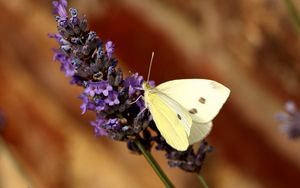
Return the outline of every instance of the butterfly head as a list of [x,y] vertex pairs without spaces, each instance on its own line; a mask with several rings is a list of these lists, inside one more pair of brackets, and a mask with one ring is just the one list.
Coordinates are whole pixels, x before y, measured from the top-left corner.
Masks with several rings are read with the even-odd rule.
[[142,85],[143,90],[145,91],[151,89],[152,87],[148,82],[144,81]]

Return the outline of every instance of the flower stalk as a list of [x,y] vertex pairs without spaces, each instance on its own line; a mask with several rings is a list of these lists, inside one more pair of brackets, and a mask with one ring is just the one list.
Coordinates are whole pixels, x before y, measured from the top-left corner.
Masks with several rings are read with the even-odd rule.
[[144,147],[139,140],[135,140],[135,143],[146,159],[156,173],[160,178],[161,180],[167,188],[173,188],[175,187],[163,171],[157,162],[153,157],[151,153],[144,148]]
[[288,12],[290,15],[294,23],[294,25],[297,31],[298,35],[300,35],[300,17],[298,11],[295,6],[295,5],[292,0],[284,0],[284,2],[288,11]]
[[204,188],[209,188],[209,187],[204,178],[204,177],[199,174],[197,176],[199,180],[202,184]]

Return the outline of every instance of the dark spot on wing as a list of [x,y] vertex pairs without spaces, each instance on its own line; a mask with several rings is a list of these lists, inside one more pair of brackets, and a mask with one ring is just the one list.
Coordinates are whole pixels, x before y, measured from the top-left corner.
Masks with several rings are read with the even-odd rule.
[[193,108],[190,110],[189,109],[189,113],[192,114],[196,114],[197,113],[197,109]]
[[203,104],[207,103],[206,102],[206,99],[202,97],[200,97],[198,101]]
[[181,120],[182,119],[180,115],[178,113],[177,115],[178,119]]
[[210,83],[212,87],[212,88],[216,89],[216,88],[220,87],[220,84],[216,82],[213,81],[211,82]]

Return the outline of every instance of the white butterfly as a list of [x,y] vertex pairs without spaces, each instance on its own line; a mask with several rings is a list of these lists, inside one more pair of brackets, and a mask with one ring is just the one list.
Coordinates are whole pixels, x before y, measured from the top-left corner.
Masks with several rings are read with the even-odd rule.
[[[163,83],[155,87],[150,86],[148,82],[143,82],[144,97],[145,105],[149,110],[158,129],[168,144],[179,151],[187,150],[188,146],[205,138],[211,130],[212,126],[212,121],[218,113],[230,94],[230,90],[223,85],[215,81],[204,79],[184,79],[180,80],[174,80]],[[151,68],[152,58],[151,61],[149,71]]]

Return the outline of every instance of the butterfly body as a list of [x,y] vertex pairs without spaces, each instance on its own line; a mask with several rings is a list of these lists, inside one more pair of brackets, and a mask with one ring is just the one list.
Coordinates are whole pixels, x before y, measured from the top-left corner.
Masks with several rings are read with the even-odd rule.
[[158,129],[169,145],[175,147],[179,150],[184,150],[189,146],[188,137],[192,124],[192,120],[188,112],[175,101],[166,95],[162,92],[155,88],[153,88],[147,83],[143,83],[144,93],[144,100],[146,101],[145,105],[149,110]]
[[156,87],[152,87],[146,82],[143,83],[144,97],[145,105],[149,110],[158,129],[168,144],[179,151],[183,151],[187,149],[190,144],[202,140],[210,131],[212,127],[212,120],[217,114],[228,97],[230,92],[228,88],[212,80],[200,79],[183,79],[181,80],[175,80],[166,82],[161,84]]

